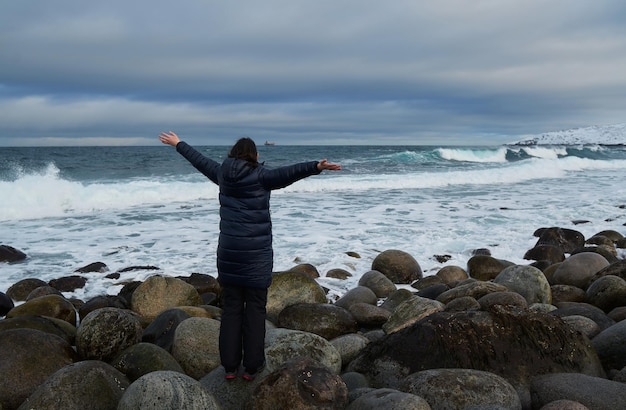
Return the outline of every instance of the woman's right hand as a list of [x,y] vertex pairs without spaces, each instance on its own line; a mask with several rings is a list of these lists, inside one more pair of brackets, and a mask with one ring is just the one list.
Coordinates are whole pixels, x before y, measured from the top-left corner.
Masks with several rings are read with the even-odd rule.
[[159,136],[160,141],[164,144],[173,146],[175,147],[180,141],[180,139],[174,132],[171,131],[167,132],[162,132]]

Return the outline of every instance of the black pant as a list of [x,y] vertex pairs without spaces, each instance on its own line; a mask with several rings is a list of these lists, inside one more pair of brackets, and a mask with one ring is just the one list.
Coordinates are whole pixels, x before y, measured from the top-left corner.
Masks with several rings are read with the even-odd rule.
[[222,311],[219,341],[221,363],[227,371],[234,371],[238,369],[242,360],[242,347],[243,349],[243,364],[245,369],[249,371],[256,371],[265,361],[264,348],[267,293],[267,288],[258,288],[228,285],[222,285]]

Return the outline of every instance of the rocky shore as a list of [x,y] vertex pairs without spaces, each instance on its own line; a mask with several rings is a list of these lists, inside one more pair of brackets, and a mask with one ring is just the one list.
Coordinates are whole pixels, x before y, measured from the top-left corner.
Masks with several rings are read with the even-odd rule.
[[[0,293],[0,409],[352,409],[626,409],[626,261],[623,257],[626,241],[619,231],[602,231],[589,238],[570,228],[538,228],[536,246],[523,252],[528,265],[519,265],[492,257],[488,249],[477,249],[465,267],[447,266],[430,276],[424,276],[418,261],[402,250],[381,251],[355,286],[335,301],[315,279],[321,275],[314,266],[302,263],[285,272],[276,272],[268,295],[266,349],[267,366],[254,381],[226,380],[219,360],[220,286],[214,277],[195,273],[185,278],[161,275],[157,267],[139,266],[128,269],[154,269],[155,274],[142,282],[127,282],[117,296],[100,296],[83,302],[63,295],[85,285],[93,275],[117,275],[97,261],[70,275],[47,283],[33,278],[23,279]],[[11,263],[27,256],[6,244],[0,247],[0,263]],[[338,268],[323,274],[340,282],[350,273]]]

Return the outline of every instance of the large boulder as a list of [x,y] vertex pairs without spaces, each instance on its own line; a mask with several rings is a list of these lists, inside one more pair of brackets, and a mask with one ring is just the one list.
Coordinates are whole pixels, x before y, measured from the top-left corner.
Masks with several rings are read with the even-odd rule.
[[195,410],[218,410],[222,408],[210,392],[203,387],[199,382],[188,376],[174,371],[157,371],[146,374],[135,381],[129,386],[119,402],[117,410],[132,410],[143,409],[166,410],[176,409]]
[[170,308],[181,306],[197,306],[202,304],[202,300],[194,286],[187,283],[183,280],[171,277],[153,276],[146,280],[136,288],[132,295],[131,307],[133,311],[140,315],[143,324],[148,324],[158,316],[162,312]]
[[89,313],[83,320],[78,327],[76,337],[76,348],[81,358],[86,359],[101,360],[107,362],[112,360],[127,348],[141,341],[142,334],[143,330],[139,319],[133,312],[126,310],[114,308],[102,308]]
[[36,288],[49,285],[46,282],[40,279],[34,278],[27,278],[19,281],[15,283],[7,289],[6,293],[12,300],[19,301],[25,301],[30,293]]
[[509,290],[517,293],[523,296],[529,305],[536,303],[540,303],[551,304],[552,300],[550,285],[541,270],[531,266],[523,266],[515,265],[506,268],[496,276],[493,282],[505,286]]
[[626,320],[617,323],[607,328],[594,337],[591,342],[606,370],[614,369],[619,371],[626,366]]
[[544,245],[550,245],[558,247],[565,253],[570,253],[584,246],[585,238],[583,234],[575,230],[566,228],[552,227],[547,228],[540,228],[535,231],[534,236],[539,238],[535,246]]
[[64,367],[53,374],[31,394],[27,400],[17,410],[40,409],[81,409],[100,410],[115,409],[129,384],[127,377],[111,366],[101,361],[82,361]]
[[588,252],[582,252],[570,256],[558,266],[552,277],[552,284],[562,284],[575,286],[585,290],[589,285],[597,272],[609,265],[609,262],[602,256],[596,253]]
[[193,317],[183,321],[176,329],[172,349],[172,356],[179,362],[185,373],[195,379],[199,379],[220,365],[219,346],[219,342],[220,322],[214,319]]
[[254,389],[268,372],[266,371],[261,372],[254,380],[249,381],[240,377],[230,380],[225,380],[225,370],[223,366],[219,366],[199,380],[200,384],[212,394],[223,410],[232,409],[246,409],[252,395]]
[[69,343],[57,336],[34,329],[14,329],[0,332],[0,373],[2,377],[2,383],[0,383],[0,409],[15,409],[27,398],[50,376],[58,370],[78,360],[78,357]]
[[465,269],[458,266],[451,265],[445,266],[440,269],[436,274],[442,281],[442,283],[448,284],[465,280],[469,278],[469,276]]
[[372,305],[376,305],[378,301],[378,298],[374,291],[367,287],[363,286],[357,286],[347,291],[347,292],[335,302],[335,305],[349,310],[351,306],[357,303],[366,303]]
[[330,340],[330,343],[336,348],[339,353],[344,366],[355,358],[370,341],[363,335],[355,333],[347,334]]
[[150,343],[141,342],[133,345],[126,349],[111,362],[111,365],[127,376],[131,383],[145,374],[155,371],[173,371],[183,373],[185,372],[180,365],[169,352],[160,347]]
[[102,295],[90,299],[81,305],[78,309],[78,313],[81,320],[85,318],[88,314],[95,310],[102,308],[108,307],[112,307],[120,309],[128,309],[129,307],[125,299],[119,296],[107,295]]
[[626,281],[619,276],[607,275],[599,278],[592,283],[586,290],[586,301],[591,304],[598,307],[607,313],[618,307],[626,306]]
[[546,314],[528,312],[519,314],[503,310],[496,310],[488,312],[481,311],[465,312],[437,312],[408,327],[369,344],[350,364],[347,370],[361,372],[369,378],[373,386],[397,388],[405,377],[418,371],[440,368],[462,368],[488,371],[503,377],[519,391],[526,391],[532,375],[563,371],[579,372],[593,376],[605,376],[597,354],[588,339],[557,318]]
[[12,329],[21,329],[23,328],[39,330],[60,337],[73,346],[75,342],[76,328],[68,323],[59,319],[41,316],[23,315],[13,318],[0,320],[0,332]]
[[252,396],[252,407],[259,410],[272,410],[281,408],[298,409],[338,409],[345,409],[348,404],[348,393],[346,385],[340,377],[326,367],[309,358],[297,357],[285,363],[263,379],[256,387]]
[[356,320],[349,311],[341,307],[329,304],[320,304],[302,303],[289,306],[282,310],[278,319],[278,326],[286,328],[304,331],[316,334],[328,340],[339,336],[345,334],[356,332],[358,328]]
[[626,389],[623,383],[615,382],[603,378],[574,373],[555,373],[542,375],[533,378],[530,389],[533,409],[539,409],[552,402],[559,400],[571,400],[579,403],[591,410],[626,409]]
[[599,308],[590,304],[584,303],[569,302],[565,303],[560,303],[557,309],[550,311],[549,314],[561,317],[576,315],[587,317],[597,323],[601,330],[606,329],[615,324],[615,321],[609,317],[606,313]]
[[76,310],[71,302],[63,297],[58,295],[46,295],[28,301],[11,309],[12,310],[7,313],[6,318],[13,318],[18,316],[27,315],[46,316],[61,319],[75,326],[76,324]]
[[372,263],[371,269],[381,272],[395,284],[409,284],[418,279],[422,278],[423,274],[419,264],[409,253],[399,250],[391,249],[382,252],[376,256]]
[[565,255],[563,251],[560,247],[552,245],[538,245],[531,249],[526,252],[523,258],[528,260],[541,261],[546,261],[550,264],[558,263],[563,261],[565,259]]
[[4,316],[14,307],[14,303],[12,299],[4,293],[0,291],[0,317]]
[[357,322],[359,326],[370,327],[374,327],[383,325],[388,320],[392,313],[381,307],[365,303],[356,303],[350,306],[349,311]]
[[376,294],[377,298],[385,298],[398,289],[392,280],[391,280],[381,272],[375,270],[371,270],[362,275],[363,276],[359,279],[358,286],[364,286],[372,290]]
[[487,281],[492,280],[507,267],[513,265],[513,263],[486,255],[475,255],[470,258],[467,263],[467,271],[470,277],[482,281]]
[[267,318],[273,322],[276,322],[281,311],[288,306],[300,303],[326,303],[327,301],[325,292],[319,284],[312,278],[304,274],[293,272],[283,272],[272,275],[272,283],[269,288],[266,308],[267,312]]
[[77,275],[72,275],[50,280],[48,284],[52,287],[62,292],[72,292],[78,289],[82,289],[87,282],[87,278]]
[[269,373],[279,368],[282,364],[290,359],[300,356],[309,358],[327,367],[336,374],[340,373],[342,366],[341,356],[335,347],[327,340],[313,333],[281,328],[276,328],[267,330],[265,342],[266,372]]
[[432,408],[424,398],[413,394],[399,391],[394,389],[384,388],[368,390],[360,395],[350,403],[346,410],[376,410],[380,409],[391,410],[431,410]]
[[503,378],[493,373],[470,369],[432,369],[414,373],[408,376],[401,385],[400,390],[422,397],[436,409],[498,408],[513,410],[522,410],[522,405],[517,392],[512,385]]
[[0,262],[6,262],[11,263],[21,261],[26,259],[27,255],[23,252],[11,246],[7,245],[0,245]]

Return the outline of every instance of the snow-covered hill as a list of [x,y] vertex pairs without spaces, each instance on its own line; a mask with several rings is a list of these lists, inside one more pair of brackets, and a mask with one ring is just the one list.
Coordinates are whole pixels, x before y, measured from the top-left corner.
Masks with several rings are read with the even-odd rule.
[[531,135],[525,136],[522,140],[512,143],[512,145],[626,145],[626,123],[620,124],[601,126],[593,126],[545,133],[538,135]]

